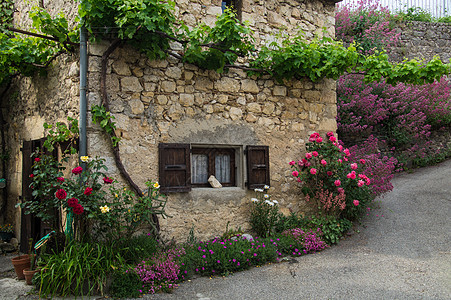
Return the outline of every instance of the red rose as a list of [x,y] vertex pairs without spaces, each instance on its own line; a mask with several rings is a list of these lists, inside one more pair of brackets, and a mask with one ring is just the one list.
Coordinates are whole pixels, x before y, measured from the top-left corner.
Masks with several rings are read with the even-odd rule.
[[34,177],[34,174],[30,174],[29,177],[32,178]]
[[57,177],[57,179],[59,182],[63,182],[66,180],[62,177]]
[[83,169],[83,168],[79,166],[75,168],[72,170],[72,173],[76,175],[82,173]]
[[83,206],[78,203],[74,208],[73,206],[73,210],[74,214],[78,215],[82,214],[84,210]]
[[85,195],[90,195],[92,193],[93,189],[89,187],[87,187],[84,192]]
[[113,181],[114,180],[108,177],[104,177],[103,180],[105,184],[111,184]]
[[39,159],[38,157],[33,160],[36,162],[40,162],[40,157]]
[[62,200],[66,198],[67,194],[65,190],[63,189],[58,189],[56,193],[55,194],[56,197],[60,200]]
[[74,198],[71,198],[67,200],[67,203],[69,207],[75,207],[78,203],[78,199]]

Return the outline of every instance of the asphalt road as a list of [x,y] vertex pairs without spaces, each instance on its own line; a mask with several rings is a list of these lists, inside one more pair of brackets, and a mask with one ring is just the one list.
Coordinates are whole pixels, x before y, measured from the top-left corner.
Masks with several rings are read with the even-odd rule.
[[376,206],[361,222],[354,233],[335,246],[322,252],[297,258],[294,263],[273,264],[239,273],[226,277],[210,278],[200,278],[182,284],[173,294],[147,295],[145,299],[228,299],[412,299],[451,299],[451,159],[438,165],[417,170],[413,173],[397,174],[393,181],[394,190],[376,201]]

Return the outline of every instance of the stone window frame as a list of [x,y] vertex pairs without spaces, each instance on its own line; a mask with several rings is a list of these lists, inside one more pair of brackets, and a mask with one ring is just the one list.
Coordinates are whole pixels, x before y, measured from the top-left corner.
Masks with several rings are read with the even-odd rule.
[[[235,184],[229,186],[241,188],[245,186],[249,189],[261,188],[266,185],[270,185],[269,158],[269,146],[255,145],[240,145],[214,145],[192,144],[168,143],[160,143],[158,147],[159,149],[159,174],[160,192],[165,193],[190,192],[192,188],[203,187],[210,187],[206,185],[201,186],[191,183],[191,155],[194,149],[208,149],[220,151],[226,149],[235,149],[234,168]],[[246,182],[243,180],[246,173]]]

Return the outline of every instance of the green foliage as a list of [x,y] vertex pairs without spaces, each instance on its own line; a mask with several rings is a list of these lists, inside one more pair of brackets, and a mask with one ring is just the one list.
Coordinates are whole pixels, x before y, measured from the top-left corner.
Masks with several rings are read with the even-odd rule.
[[65,142],[69,142],[68,146],[62,150],[64,154],[75,154],[77,150],[73,147],[76,142],[79,136],[79,131],[78,120],[68,117],[69,127],[64,123],[58,122],[54,125],[52,124],[44,123],[44,129],[48,130],[48,135],[47,133],[46,139],[43,145],[49,152],[53,151],[56,144],[61,144]]
[[14,1],[10,0],[1,0],[0,3],[0,31],[3,31],[6,24],[6,26],[11,23],[13,19],[14,5]]
[[200,66],[206,69],[215,70],[221,73],[225,65],[231,65],[237,60],[238,56],[245,57],[255,50],[253,43],[253,39],[250,35],[251,31],[247,26],[240,24],[234,12],[230,9],[226,9],[223,14],[219,15],[213,29],[204,24],[199,25],[191,31],[185,26],[182,27],[186,31],[187,41],[185,48],[184,61],[193,64]]
[[120,141],[119,137],[115,136],[116,124],[112,121],[116,118],[109,113],[111,112],[107,112],[105,106],[94,105],[91,107],[92,119],[92,120],[94,124],[98,123],[102,128],[102,129],[106,131],[109,137],[110,137],[114,147],[116,147]]
[[268,192],[270,186],[265,186],[265,189],[255,189],[256,197],[251,199],[252,203],[251,204],[250,221],[249,221],[252,229],[258,236],[264,238],[269,236],[273,233],[274,229],[274,225],[276,224],[279,214],[278,202],[274,200],[272,201],[270,200],[270,196]]
[[79,11],[79,15],[82,21],[80,24],[86,26],[87,30],[91,33],[90,37],[92,40],[99,39],[108,39],[114,37],[125,40],[144,53],[151,59],[161,59],[166,57],[166,50],[169,49],[169,40],[167,36],[174,36],[173,29],[176,19],[172,12],[174,8],[174,1],[165,2],[158,0],[112,0],[108,1],[100,0],[86,0],[80,2]]
[[111,247],[104,246],[100,244],[80,243],[75,242],[68,245],[62,253],[50,255],[43,254],[39,263],[41,271],[35,282],[36,282],[41,296],[47,297],[75,295],[75,296],[88,295],[92,295],[97,292],[103,293],[109,274],[123,264],[122,258],[114,252]]
[[285,39],[281,45],[274,42],[269,47],[263,47],[255,61],[251,62],[252,67],[265,69],[277,79],[281,80],[286,79],[301,79],[306,77],[315,82],[325,77],[336,79],[346,71],[350,71],[352,67],[357,64],[358,54],[356,48],[352,45],[348,48],[343,47],[342,43],[334,41],[329,38],[316,39],[309,43],[305,41],[303,36],[299,35],[293,39]]
[[274,226],[276,234],[277,233],[281,233],[286,230],[290,229],[299,228],[308,228],[308,218],[304,217],[293,212],[291,212],[289,216],[286,216],[282,214],[280,214]]
[[144,258],[148,258],[154,255],[158,250],[158,243],[154,237],[150,234],[143,234],[135,236],[125,236],[121,238],[113,245],[115,250],[119,253],[126,263],[130,264],[137,263]]
[[433,17],[429,12],[419,7],[410,7],[403,11],[404,10],[397,11],[395,16],[392,16],[392,19],[396,21],[411,21],[432,22],[446,22],[447,18],[446,17],[438,19]]
[[121,268],[121,269],[114,272],[109,292],[112,297],[117,298],[139,298],[141,294],[139,293],[140,287],[141,289],[142,284],[139,277],[135,271],[133,270]]
[[240,236],[244,233],[241,228],[242,227],[239,227],[235,229],[230,228],[229,230],[229,225],[230,221],[228,221],[226,226],[226,230],[221,237],[221,238],[225,239],[229,239],[233,237]]
[[315,229],[320,228],[323,233],[322,239],[329,245],[338,243],[340,238],[352,227],[352,223],[349,219],[341,218],[341,219],[330,216],[310,216],[309,219],[309,223],[308,228]]

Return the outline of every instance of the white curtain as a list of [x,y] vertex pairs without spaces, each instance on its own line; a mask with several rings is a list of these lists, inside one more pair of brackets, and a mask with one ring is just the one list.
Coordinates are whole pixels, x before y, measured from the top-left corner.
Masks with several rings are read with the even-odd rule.
[[207,155],[201,154],[193,154],[192,157],[192,165],[191,163],[192,168],[191,173],[192,179],[192,183],[207,183],[209,175],[208,174],[208,159]]
[[221,155],[217,155],[215,158],[215,176],[218,180],[220,182],[225,183],[230,182],[230,176],[231,172],[230,167],[230,155],[226,155],[222,154]]

